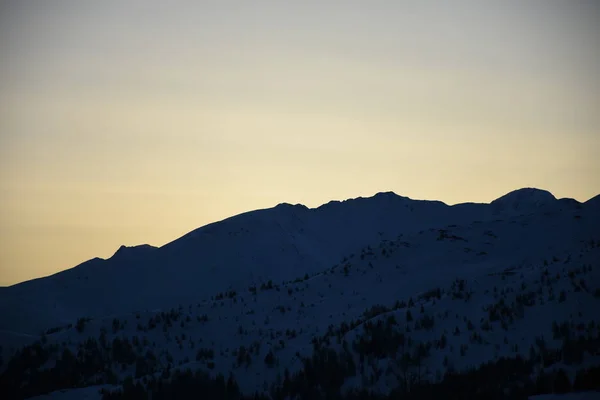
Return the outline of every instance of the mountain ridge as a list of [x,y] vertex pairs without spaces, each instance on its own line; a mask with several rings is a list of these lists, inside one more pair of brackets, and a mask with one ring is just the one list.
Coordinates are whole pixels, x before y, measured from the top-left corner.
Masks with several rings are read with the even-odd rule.
[[[60,389],[107,384],[109,389],[132,389],[127,377],[153,391],[147,379],[174,371],[206,369],[209,373],[232,374],[244,393],[264,393],[279,386],[279,378],[289,373],[292,380],[301,386],[310,372],[314,385],[331,386],[327,377],[314,383],[314,366],[325,376],[330,371],[346,371],[334,386],[342,392],[365,389],[386,395],[392,388],[403,389],[404,373],[434,383],[451,370],[466,374],[474,367],[497,361],[497,373],[503,376],[502,357],[510,357],[517,363],[526,360],[529,370],[520,378],[527,382],[542,376],[553,380],[551,369],[537,356],[556,364],[556,353],[566,360],[569,374],[581,377],[588,366],[600,365],[598,306],[600,296],[600,209],[595,201],[583,204],[571,199],[558,199],[543,191],[527,189],[510,192],[494,203],[464,203],[450,206],[438,201],[414,200],[384,191],[372,197],[328,203],[317,208],[281,203],[272,208],[248,212],[198,228],[163,246],[121,246],[109,259],[93,259],[60,273],[0,290],[0,356],[10,361],[5,374],[0,363],[0,386],[11,387],[16,399],[55,390],[52,399],[78,393]],[[315,364],[327,350],[336,352],[343,365]],[[425,363],[405,370],[401,360],[405,357]],[[32,358],[32,354],[50,354],[50,360]],[[559,341],[570,328],[572,341]],[[480,388],[492,383],[469,379]],[[53,380],[52,376],[66,376],[73,380]],[[587,334],[584,343],[579,340],[583,328]],[[399,358],[397,345],[405,352]]]
[[[286,280],[323,270],[338,262],[341,254],[348,254],[366,243],[374,243],[383,238],[393,239],[399,234],[414,234],[423,230],[455,224],[468,224],[474,221],[490,221],[498,218],[525,213],[558,212],[559,201],[548,192],[540,189],[525,188],[510,192],[490,203],[463,203],[450,206],[440,201],[430,200],[415,200],[390,192],[379,192],[371,197],[332,201],[315,208],[281,203],[275,207],[250,211],[199,227],[160,247],[145,245],[121,247],[107,260],[96,258],[50,276],[20,283],[0,289],[0,300],[7,299],[0,307],[0,315],[13,314],[4,323],[0,321],[0,329],[6,329],[18,320],[24,332],[32,332],[40,328],[37,323],[29,323],[16,315],[31,312],[10,294],[24,293],[31,289],[47,295],[38,294],[27,302],[29,308],[38,307],[46,312],[41,314],[52,316],[54,308],[63,310],[56,318],[48,317],[43,324],[71,319],[80,314],[97,315],[111,314],[121,308],[130,310],[155,306],[162,303],[176,303],[200,294],[208,295],[215,286],[239,290],[249,283],[270,280]],[[96,301],[94,297],[103,298],[105,289],[112,292],[116,300]],[[136,296],[129,294],[131,286],[136,287]],[[58,287],[68,288],[53,296]]]
[[[316,211],[325,209],[340,205],[351,204],[360,201],[370,200],[407,201],[416,204],[420,203],[435,204],[458,208],[470,206],[499,205],[498,210],[506,207],[505,203],[512,203],[512,209],[520,209],[524,206],[533,205],[528,203],[523,204],[524,200],[534,199],[533,206],[539,204],[540,199],[544,199],[543,205],[547,205],[552,202],[567,204],[573,206],[600,204],[600,194],[583,203],[571,198],[563,198],[557,199],[550,191],[531,187],[513,190],[493,200],[489,203],[465,202],[450,205],[440,200],[415,199],[397,194],[393,191],[381,191],[369,197],[358,197],[341,200],[333,200],[312,208],[300,203],[293,204],[285,202],[280,203],[273,207],[246,211],[199,227],[162,246],[154,246],[147,244],[128,246],[122,244],[110,259],[125,251],[129,254],[140,251],[160,249],[196,231],[206,233],[220,224],[224,222],[258,212],[273,210]],[[104,259],[95,257],[72,268],[78,267],[90,261]]]

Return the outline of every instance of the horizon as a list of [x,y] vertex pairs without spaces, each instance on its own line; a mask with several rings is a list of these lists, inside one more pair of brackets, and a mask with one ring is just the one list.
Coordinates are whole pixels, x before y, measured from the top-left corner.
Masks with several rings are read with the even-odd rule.
[[372,4],[320,2],[285,4],[264,0],[232,7],[209,1],[179,3],[179,8],[158,2],[83,4],[75,1],[35,2],[3,1],[0,5],[0,192],[0,285],[6,286],[62,271],[96,256],[107,258],[120,246],[147,243],[159,247],[197,228],[247,211],[268,208],[284,202],[314,208],[329,201],[371,196],[384,190],[414,199],[437,200],[450,205],[467,202],[486,203],[519,188],[532,187],[550,191],[557,198],[573,198],[582,203],[598,195],[600,128],[600,48],[596,45],[598,4],[548,2],[484,4],[463,1],[437,7],[405,1]]
[[[197,229],[213,224],[219,223],[230,218],[233,218],[243,214],[264,210],[271,210],[281,204],[285,204],[295,206],[299,205],[307,207],[310,210],[316,210],[332,202],[343,202],[361,199],[371,199],[380,194],[392,194],[399,197],[404,197],[412,201],[440,201],[435,199],[423,199],[413,198],[396,193],[392,191],[380,191],[370,196],[364,196],[352,197],[344,199],[333,199],[313,207],[309,207],[300,203],[289,203],[285,202],[263,208],[248,210],[213,221],[208,222],[204,224],[191,229],[183,234],[171,239],[166,242],[159,245],[145,242],[130,244],[122,244],[107,257],[92,256],[76,264],[54,272],[48,275],[39,276],[21,281],[8,284],[4,284],[0,283],[0,287],[7,287],[17,285],[32,280],[48,277],[79,266],[82,264],[95,259],[107,260],[111,258],[123,248],[134,248],[148,246],[158,249],[185,236]],[[573,199],[568,197],[557,197],[551,192],[541,188],[525,187],[510,191],[488,202],[479,203],[473,202],[465,202],[450,204],[442,201],[448,207],[464,204],[482,204],[489,205],[495,200],[512,193],[523,190],[532,190],[546,192],[550,193],[556,200],[567,199]],[[600,193],[582,202],[575,199],[579,204],[583,204],[596,197],[600,196]]]

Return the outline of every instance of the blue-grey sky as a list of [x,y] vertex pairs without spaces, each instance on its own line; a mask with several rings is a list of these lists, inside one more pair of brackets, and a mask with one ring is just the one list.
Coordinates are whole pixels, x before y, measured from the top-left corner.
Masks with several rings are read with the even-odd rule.
[[600,4],[593,1],[288,1],[0,1],[0,284],[9,284],[62,270],[94,256],[108,257],[122,244],[163,244],[196,227],[246,210],[268,207],[284,201],[316,206],[328,200],[370,195],[387,189],[412,198],[438,199],[451,204],[466,201],[487,202],[511,190],[528,185],[548,189],[558,197],[572,197],[584,201],[600,192],[600,73]]

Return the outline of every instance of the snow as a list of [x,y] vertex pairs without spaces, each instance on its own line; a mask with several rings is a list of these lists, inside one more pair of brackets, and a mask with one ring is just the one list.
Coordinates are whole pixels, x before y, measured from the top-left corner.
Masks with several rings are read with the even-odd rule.
[[368,199],[361,198],[324,206],[312,210],[302,206],[288,206],[245,213],[198,229],[158,249],[139,248],[121,249],[108,260],[96,259],[74,268],[41,280],[27,282],[0,290],[0,315],[5,317],[0,323],[0,329],[9,328],[35,334],[47,326],[62,324],[83,315],[94,317],[185,302],[211,294],[215,287],[243,289],[252,281],[287,280],[326,269],[337,263],[342,255],[350,253],[360,246],[378,241],[381,237],[390,237],[467,219],[486,219],[486,210],[476,209],[472,216],[459,208],[450,207],[438,202],[413,201],[387,192]]
[[556,198],[549,191],[532,188],[525,188],[513,191],[491,202],[491,205],[500,209],[527,210],[549,205],[555,202]]
[[534,396],[530,397],[530,400],[596,400],[600,399],[600,392],[581,392],[579,393],[555,394],[551,394]]
[[99,391],[103,388],[111,389],[114,388],[110,385],[100,385],[98,386],[92,386],[88,387],[57,391],[46,395],[31,397],[30,400],[52,400],[56,399],[67,400],[100,400],[102,397]]
[[[449,346],[431,355],[429,376],[434,380],[446,356],[459,371],[503,355],[526,354],[537,336],[548,335],[553,320],[598,321],[599,300],[590,293],[600,286],[600,246],[589,246],[590,239],[600,242],[600,210],[596,203],[561,202],[549,193],[535,189],[521,189],[488,204],[463,203],[452,207],[436,201],[414,200],[388,192],[365,198],[328,203],[315,209],[282,203],[273,208],[245,213],[197,229],[158,249],[148,245],[120,248],[109,260],[94,259],[56,275],[0,289],[0,338],[5,360],[10,351],[38,339],[41,331],[75,322],[81,316],[93,317],[82,335],[73,328],[46,335],[50,343],[72,342],[72,346],[106,329],[109,341],[118,336],[146,338],[151,349],[164,360],[164,351],[170,352],[176,365],[205,368],[205,362],[195,362],[198,348],[214,348],[215,373],[232,371],[244,391],[260,390],[286,368],[292,372],[300,366],[295,352],[306,356],[312,352],[312,337],[325,334],[329,326],[358,319],[366,309],[378,304],[390,307],[398,300],[414,299],[413,316],[420,319],[422,305],[425,315],[435,316],[435,329],[414,331],[410,335],[421,340],[434,340],[446,333]],[[524,317],[504,330],[495,322],[489,332],[480,329],[480,320],[488,315],[484,308],[503,298],[510,302],[516,295],[541,290],[535,305],[524,310]],[[138,324],[145,328],[152,317],[173,307],[182,311],[183,327],[178,321],[164,333],[161,325],[152,330],[138,330]],[[260,342],[260,349],[248,367],[235,365],[234,349]],[[594,267],[579,274],[576,279],[584,279],[590,291],[575,291],[568,271],[585,266]],[[467,290],[473,292],[469,301],[452,297],[452,283],[463,278]],[[471,343],[466,321],[472,321],[487,344]],[[277,368],[267,368],[263,361],[268,351],[273,349],[279,363]],[[425,300],[418,296],[436,287],[443,290],[441,299]],[[552,277],[560,276],[548,287],[539,282],[546,268]],[[406,321],[406,309],[399,309],[375,318],[394,315],[398,321]],[[125,328],[111,334],[114,317],[125,323]],[[217,294],[235,289],[235,298],[214,299]],[[549,287],[557,297],[564,289],[567,301],[550,300]],[[343,337],[350,343],[360,330],[360,326]],[[383,391],[392,384],[384,379],[375,384]],[[270,279],[276,287],[271,290],[259,290]],[[359,377],[346,383],[345,387],[360,386]],[[80,399],[86,392],[66,391]],[[599,360],[587,357],[586,364],[597,365]],[[469,345],[464,355],[459,354],[460,345]],[[258,288],[256,296],[248,291],[250,285]],[[462,334],[452,335],[457,326]],[[197,320],[206,314],[208,322]],[[296,337],[285,335],[293,329]]]

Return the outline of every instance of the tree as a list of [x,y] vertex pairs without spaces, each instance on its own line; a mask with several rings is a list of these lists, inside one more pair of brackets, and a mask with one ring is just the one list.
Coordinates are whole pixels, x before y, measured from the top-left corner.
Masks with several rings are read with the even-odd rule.
[[569,379],[565,371],[561,367],[557,372],[554,378],[553,387],[553,392],[556,393],[561,394],[570,392],[571,388],[571,384]]
[[566,301],[566,293],[564,290],[560,292],[559,298],[559,302],[561,303],[565,301]]
[[442,334],[442,335],[439,342],[439,347],[440,349],[444,349],[446,347],[447,343],[447,339],[445,334]]
[[148,363],[144,357],[137,357],[136,361],[135,372],[135,378],[138,379],[141,377],[146,375],[151,372]]
[[87,323],[88,319],[86,318],[79,318],[77,321],[76,326],[76,330],[80,333],[82,333],[84,331],[86,323]]
[[265,364],[269,367],[273,367],[275,365],[276,359],[272,351],[270,350],[267,354],[264,359]]
[[112,322],[112,331],[113,333],[117,333],[120,327],[120,321],[116,318],[114,318]]

